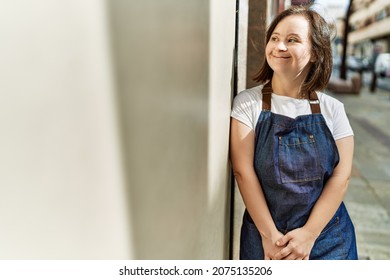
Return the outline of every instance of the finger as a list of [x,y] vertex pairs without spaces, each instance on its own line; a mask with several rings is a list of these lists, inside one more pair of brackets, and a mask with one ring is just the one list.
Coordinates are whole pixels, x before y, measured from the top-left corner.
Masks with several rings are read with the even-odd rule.
[[281,260],[293,260],[297,259],[297,256],[294,254],[292,253],[290,254]]
[[290,248],[286,247],[284,248],[277,253],[275,254],[273,258],[279,260],[283,259],[288,256],[291,252]]
[[276,245],[279,246],[284,246],[291,240],[291,236],[288,234],[284,235],[283,237],[276,241]]

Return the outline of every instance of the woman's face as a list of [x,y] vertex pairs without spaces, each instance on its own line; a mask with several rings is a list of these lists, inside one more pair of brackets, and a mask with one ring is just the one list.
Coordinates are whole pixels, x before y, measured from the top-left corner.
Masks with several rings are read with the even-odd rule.
[[273,70],[274,74],[294,79],[300,77],[305,78],[310,68],[312,57],[311,43],[309,37],[309,22],[303,15],[292,15],[285,18],[279,22],[271,35],[266,47],[266,58],[269,65]]

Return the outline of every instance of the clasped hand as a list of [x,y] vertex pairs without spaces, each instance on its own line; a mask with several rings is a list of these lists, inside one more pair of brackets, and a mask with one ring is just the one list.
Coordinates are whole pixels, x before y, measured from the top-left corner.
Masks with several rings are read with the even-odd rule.
[[308,259],[316,238],[312,233],[303,228],[298,228],[291,231],[284,235],[280,232],[276,238],[268,239],[263,239],[263,243],[265,258],[267,260],[308,260]]

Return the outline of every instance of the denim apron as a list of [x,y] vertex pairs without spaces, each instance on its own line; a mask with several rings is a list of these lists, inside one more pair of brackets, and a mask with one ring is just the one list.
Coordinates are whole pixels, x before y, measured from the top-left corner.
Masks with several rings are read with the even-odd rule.
[[[294,119],[271,112],[271,81],[263,87],[262,101],[263,107],[256,126],[254,167],[265,196],[272,217],[278,230],[284,234],[305,224],[326,183],[339,161],[338,149],[331,133],[321,113],[317,94],[313,92],[309,94],[309,98],[312,114],[299,116]],[[309,259],[357,259],[356,241],[354,227],[344,204],[342,202],[335,214],[318,237],[311,251]],[[241,231],[240,244],[240,259],[264,259],[264,255],[261,237],[247,210],[245,210]]]

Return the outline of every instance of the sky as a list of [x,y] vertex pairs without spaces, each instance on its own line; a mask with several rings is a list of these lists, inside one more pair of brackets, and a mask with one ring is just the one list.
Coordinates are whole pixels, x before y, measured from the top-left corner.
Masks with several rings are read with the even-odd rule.
[[346,3],[350,1],[348,0],[316,0],[316,2],[332,3],[336,3],[340,2],[341,3]]
[[348,4],[349,0],[315,0],[315,2],[320,3],[325,6],[329,3],[329,4],[332,3],[332,4],[343,3],[344,7],[345,6]]
[[[344,10],[344,12],[341,12],[341,15],[339,10],[335,13],[339,14],[336,16],[339,16],[344,15],[348,4],[349,4],[349,0],[315,0],[315,3],[319,4],[320,8],[319,12],[326,18],[335,16],[334,12],[336,11],[330,11],[330,13],[327,9],[328,5],[335,6],[342,6]],[[324,14],[320,11],[322,10],[325,9],[325,14]]]

